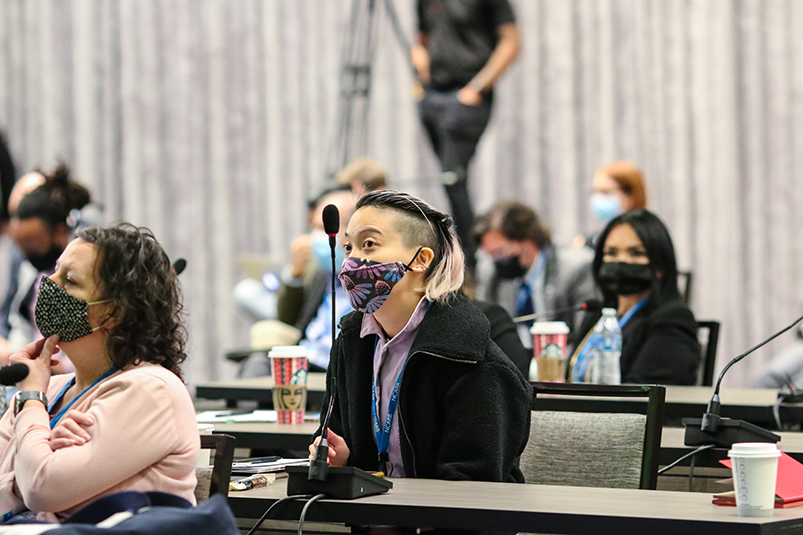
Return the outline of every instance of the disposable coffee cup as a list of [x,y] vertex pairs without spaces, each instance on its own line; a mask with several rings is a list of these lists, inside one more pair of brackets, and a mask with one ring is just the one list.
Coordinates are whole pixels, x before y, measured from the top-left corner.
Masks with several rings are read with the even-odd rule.
[[565,376],[567,359],[566,350],[569,327],[565,322],[555,321],[535,322],[530,329],[533,340],[533,353],[537,367],[535,379],[544,382],[565,382]]
[[277,421],[281,424],[299,424],[304,422],[304,416],[307,393],[307,373],[308,365],[306,348],[302,346],[274,346],[268,354],[271,361],[274,383],[272,391],[274,408],[277,412]]
[[772,516],[774,508],[778,460],[780,454],[775,443],[735,443],[728,454],[732,461],[732,469],[738,516]]
[[[207,468],[211,467],[210,458],[211,450],[207,449],[201,449],[199,455],[196,465],[197,468]],[[211,435],[214,430],[214,424],[197,424],[199,433],[201,435]]]

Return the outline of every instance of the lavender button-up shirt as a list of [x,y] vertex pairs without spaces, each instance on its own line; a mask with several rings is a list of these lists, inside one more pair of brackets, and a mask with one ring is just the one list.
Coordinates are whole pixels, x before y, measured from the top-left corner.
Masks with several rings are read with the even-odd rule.
[[[370,335],[377,335],[377,342],[374,356],[373,367],[374,377],[376,385],[377,413],[380,419],[379,426],[383,428],[387,418],[389,401],[397,380],[406,362],[409,352],[417,334],[418,329],[428,309],[429,303],[423,296],[412,315],[403,329],[395,336],[388,340],[381,326],[372,314],[365,314],[363,318],[360,335],[363,338]],[[404,469],[400,446],[399,419],[396,414],[393,419],[389,441],[388,448],[387,477],[405,477]]]

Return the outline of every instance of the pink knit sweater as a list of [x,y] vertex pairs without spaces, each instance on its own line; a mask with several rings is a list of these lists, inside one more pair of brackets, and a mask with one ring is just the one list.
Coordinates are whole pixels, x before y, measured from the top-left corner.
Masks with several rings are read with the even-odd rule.
[[[48,414],[39,407],[27,407],[14,418],[13,404],[0,421],[0,515],[23,506],[38,512],[55,513],[59,517],[64,516],[102,495],[125,490],[170,492],[195,503],[193,492],[196,484],[195,470],[200,444],[193,405],[185,386],[175,374],[158,365],[143,363],[117,372],[96,385],[75,402],[71,409],[87,413],[94,418],[94,424],[87,429],[92,438],[87,443],[52,451],[49,445],[50,431]],[[72,380],[73,374],[52,377],[47,393],[48,400],[54,400],[68,382]]]

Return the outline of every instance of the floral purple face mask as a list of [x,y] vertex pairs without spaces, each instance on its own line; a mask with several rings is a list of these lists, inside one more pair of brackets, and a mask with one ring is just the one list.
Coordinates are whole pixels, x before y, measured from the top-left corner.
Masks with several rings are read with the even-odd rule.
[[424,247],[420,247],[408,264],[401,262],[380,263],[372,260],[350,257],[346,259],[340,271],[339,278],[348,295],[351,305],[355,310],[366,313],[373,313],[384,304],[393,287],[404,275],[408,271],[413,270],[410,266]]

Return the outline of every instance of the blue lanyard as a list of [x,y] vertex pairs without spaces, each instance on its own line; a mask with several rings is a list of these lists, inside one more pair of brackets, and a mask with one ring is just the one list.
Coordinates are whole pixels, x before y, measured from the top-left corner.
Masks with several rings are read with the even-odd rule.
[[[53,429],[58,422],[63,416],[73,405],[77,400],[83,396],[86,392],[118,370],[113,364],[111,368],[74,398],[54,416],[50,421],[50,428]],[[75,382],[75,377],[62,390],[48,408],[49,413],[67,391]]]
[[[377,410],[376,377],[373,378],[372,387],[372,412],[374,429],[379,455],[379,462],[383,463],[387,462],[388,456],[388,449],[392,425],[397,407],[402,376],[410,353],[408,353],[391,394],[388,405],[388,411],[384,427],[380,429],[379,420],[379,416]],[[375,343],[375,350],[378,345],[378,334]]]
[[634,306],[618,321],[620,328],[623,328],[627,322],[631,319],[632,316],[641,309],[645,305],[649,298],[649,296],[643,299]]

